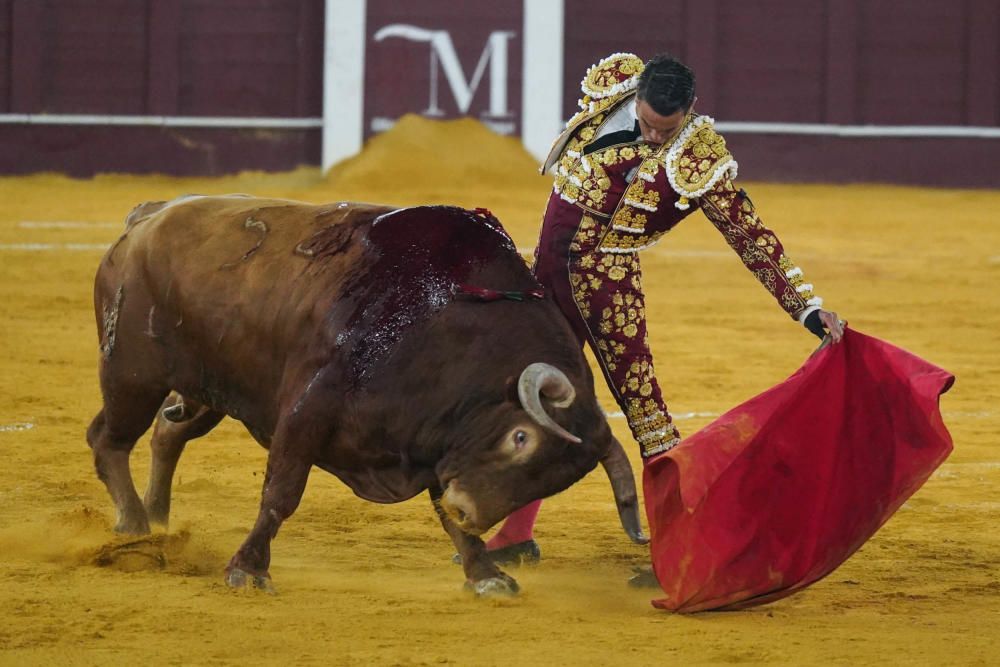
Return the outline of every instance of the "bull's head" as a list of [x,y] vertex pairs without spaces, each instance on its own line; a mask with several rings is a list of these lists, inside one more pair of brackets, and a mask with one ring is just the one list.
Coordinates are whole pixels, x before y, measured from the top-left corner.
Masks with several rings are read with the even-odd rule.
[[[516,396],[489,418],[499,426],[489,447],[460,448],[442,461],[438,469],[439,480],[444,491],[440,505],[453,522],[469,534],[480,535],[513,511],[534,500],[557,493],[579,480],[599,462],[603,464],[611,482],[622,524],[631,539],[639,544],[647,541],[641,530],[636,492],[631,467],[621,445],[613,436],[594,398],[586,405],[579,404],[573,385],[564,373],[549,363],[532,363],[524,369],[516,383]],[[560,420],[574,428],[575,433],[560,424]]]

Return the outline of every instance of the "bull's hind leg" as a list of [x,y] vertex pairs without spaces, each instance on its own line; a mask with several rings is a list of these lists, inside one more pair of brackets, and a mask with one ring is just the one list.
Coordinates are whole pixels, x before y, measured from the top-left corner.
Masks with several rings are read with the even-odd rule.
[[[187,442],[207,434],[220,422],[225,415],[195,403],[189,399],[182,399],[173,393],[162,405],[155,423],[151,442],[152,458],[150,475],[143,501],[148,518],[151,523],[166,527],[169,519],[172,481],[178,461]],[[175,421],[167,417],[167,410],[172,411],[182,421]]]
[[87,431],[87,440],[93,452],[95,466],[98,476],[105,484],[115,505],[117,513],[116,532],[133,534],[145,534],[149,532],[149,524],[145,510],[136,490],[129,468],[129,458],[136,441],[149,427],[156,415],[159,407],[167,393],[166,389],[154,391],[144,387],[120,387],[110,390],[105,386],[105,403],[101,411],[96,415]]
[[99,373],[103,406],[87,430],[87,440],[92,450],[97,475],[105,484],[114,502],[118,516],[115,531],[142,535],[149,532],[149,524],[145,509],[136,491],[129,467],[129,457],[137,439],[143,435],[152,423],[169,391],[165,350],[157,330],[156,303],[150,291],[149,276],[137,262],[143,261],[125,250],[129,244],[124,234],[102,261],[95,280],[94,303],[100,350]]

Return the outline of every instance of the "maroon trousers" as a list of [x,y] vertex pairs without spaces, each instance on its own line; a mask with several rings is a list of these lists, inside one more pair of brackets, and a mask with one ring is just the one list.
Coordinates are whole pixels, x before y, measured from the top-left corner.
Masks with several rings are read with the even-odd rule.
[[534,275],[546,288],[571,325],[580,343],[589,345],[600,365],[611,392],[626,416],[629,426],[645,457],[665,451],[679,443],[679,434],[669,415],[654,373],[653,362],[647,339],[644,298],[641,286],[641,272],[638,254],[634,252],[603,252],[597,249],[609,223],[607,219],[587,212],[553,194],[548,203],[535,256]]

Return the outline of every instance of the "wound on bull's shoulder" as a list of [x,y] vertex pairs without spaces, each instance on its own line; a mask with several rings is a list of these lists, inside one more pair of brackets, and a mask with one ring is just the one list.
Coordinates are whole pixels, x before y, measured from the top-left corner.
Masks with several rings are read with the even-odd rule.
[[322,228],[314,233],[310,238],[298,244],[293,252],[298,255],[315,260],[336,254],[343,250],[349,243],[355,231],[360,225],[355,222],[340,222]]
[[243,254],[239,260],[223,264],[219,269],[229,269],[237,266],[240,262],[248,260],[262,245],[269,231],[265,222],[255,219],[252,216],[247,218],[244,224],[244,229],[258,233],[259,237],[253,247]]

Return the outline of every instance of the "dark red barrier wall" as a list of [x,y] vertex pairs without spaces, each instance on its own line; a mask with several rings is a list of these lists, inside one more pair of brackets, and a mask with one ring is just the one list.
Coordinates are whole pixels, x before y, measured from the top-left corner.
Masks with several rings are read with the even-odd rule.
[[[572,114],[586,67],[610,52],[629,50],[644,56],[671,50],[695,68],[699,83],[698,110],[719,120],[856,125],[1000,126],[1000,3],[994,0],[663,0],[653,3],[610,3],[593,0],[565,0],[564,115]],[[100,114],[312,118],[321,117],[324,0],[0,0],[0,113]],[[510,133],[520,131],[523,0],[481,2],[368,0],[366,25],[364,136],[406,112],[425,112],[436,105],[445,118],[460,114],[454,88],[443,75],[441,56],[428,43],[401,38],[373,39],[386,25],[405,24],[448,34],[467,85],[491,35],[508,32],[504,114],[491,113],[497,107],[488,66],[465,112]],[[320,132],[316,129],[249,130],[0,125],[0,173],[58,170],[79,175],[108,170],[219,173],[245,169],[282,169],[320,162]],[[868,180],[941,185],[1000,186],[1000,138],[899,139],[726,133],[748,178],[819,181]]]
[[790,0],[662,0],[654,5],[595,8],[593,0],[566,0],[565,72],[566,114],[572,113],[583,71],[605,53],[628,50],[647,58],[659,51],[671,51],[694,68],[698,77],[699,105],[720,120],[847,124],[1000,125],[1000,4],[993,0],[906,0],[815,0],[807,3]]
[[319,116],[321,103],[323,0],[47,0],[0,0],[0,95],[5,111],[25,113],[66,113],[249,116]]
[[[157,116],[317,117],[321,114],[322,75],[323,0],[0,0],[0,112],[15,113],[152,115]],[[318,130],[167,129],[154,127],[34,126],[0,124],[0,174],[56,169],[76,176],[114,170],[177,173],[222,173],[251,168],[276,170],[319,161],[320,135]]]
[[[669,50],[694,68],[698,81],[698,110],[719,120],[858,125],[1000,126],[1000,4],[993,0],[906,0],[812,0],[662,0],[658,3],[596,9],[592,0],[566,0],[565,115],[575,112],[580,80],[587,67],[605,54],[628,49],[644,57]],[[725,135],[747,178],[789,181],[874,181],[951,186],[1000,187],[1000,138],[843,138],[823,136],[741,134],[734,132]]]

